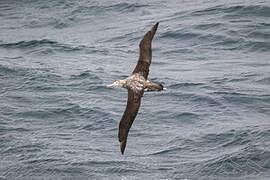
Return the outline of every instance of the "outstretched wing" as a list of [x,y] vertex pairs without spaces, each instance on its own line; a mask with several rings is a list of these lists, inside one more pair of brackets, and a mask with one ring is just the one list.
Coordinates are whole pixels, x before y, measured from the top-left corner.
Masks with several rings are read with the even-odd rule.
[[156,23],[151,29],[151,30],[146,33],[141,41],[139,45],[140,50],[138,63],[137,64],[132,74],[139,73],[144,76],[145,79],[147,79],[149,72],[149,67],[151,63],[152,55],[152,50],[151,43],[152,45],[152,40],[158,27],[158,24],[160,23]]
[[128,134],[134,120],[135,119],[139,109],[141,102],[141,98],[144,92],[145,91],[135,92],[131,90],[128,90],[128,97],[127,104],[126,108],[119,125],[119,129],[118,136],[120,144],[121,153],[123,154],[126,146]]

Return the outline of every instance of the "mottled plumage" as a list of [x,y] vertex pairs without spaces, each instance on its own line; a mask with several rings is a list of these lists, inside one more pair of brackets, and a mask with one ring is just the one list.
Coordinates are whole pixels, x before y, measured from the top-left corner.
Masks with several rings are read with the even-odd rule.
[[159,23],[156,23],[152,28],[152,29],[145,34],[139,45],[140,51],[139,59],[135,68],[131,76],[123,80],[118,80],[111,84],[106,87],[120,86],[128,89],[128,96],[127,105],[124,113],[120,121],[119,126],[118,138],[119,138],[121,153],[124,153],[127,141],[128,134],[133,122],[135,119],[139,109],[141,102],[141,98],[145,91],[160,91],[164,89],[162,85],[154,83],[147,81],[147,79],[152,58],[152,49],[151,44]]

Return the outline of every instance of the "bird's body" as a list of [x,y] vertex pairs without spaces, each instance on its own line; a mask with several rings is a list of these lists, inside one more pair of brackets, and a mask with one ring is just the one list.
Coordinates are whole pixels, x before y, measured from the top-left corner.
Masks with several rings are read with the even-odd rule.
[[125,81],[125,82],[123,87],[131,90],[135,92],[139,92],[143,90],[144,90],[145,86],[145,83],[146,81],[144,77],[138,73],[134,74],[123,80]]
[[141,102],[141,98],[145,91],[158,91],[165,90],[161,84],[158,84],[147,81],[147,79],[149,72],[149,67],[151,63],[152,55],[152,50],[151,45],[152,41],[158,26],[157,22],[152,28],[152,29],[145,34],[139,45],[140,49],[140,53],[138,62],[132,74],[128,78],[121,80],[116,81],[112,84],[106,86],[109,87],[119,86],[128,89],[128,96],[127,105],[124,113],[119,124],[119,128],[118,137],[120,144],[121,153],[123,154],[125,149],[128,135],[130,129],[132,124],[135,119],[139,109]]
[[[146,91],[158,91],[163,90],[163,86],[161,84],[151,83],[151,82],[146,80],[140,73],[136,73],[134,74],[133,74],[127,78],[123,80],[118,80],[119,86],[120,86],[124,88],[129,89],[135,92]],[[107,86],[110,87],[110,85]]]

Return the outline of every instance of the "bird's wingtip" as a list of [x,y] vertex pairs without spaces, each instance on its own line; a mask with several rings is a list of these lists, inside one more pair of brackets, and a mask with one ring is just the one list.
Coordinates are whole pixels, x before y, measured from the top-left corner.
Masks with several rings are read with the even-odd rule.
[[121,154],[123,155],[125,150],[126,144],[126,140],[125,140],[121,142],[120,141],[120,146]]
[[152,32],[153,30],[155,34],[156,29],[157,30],[159,23],[158,21],[154,26],[153,25]]

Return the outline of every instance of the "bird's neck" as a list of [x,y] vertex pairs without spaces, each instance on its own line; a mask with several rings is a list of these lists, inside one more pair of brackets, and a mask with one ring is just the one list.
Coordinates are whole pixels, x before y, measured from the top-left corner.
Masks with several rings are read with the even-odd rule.
[[121,87],[125,87],[126,83],[126,79],[122,80],[117,81],[119,82],[119,86]]

